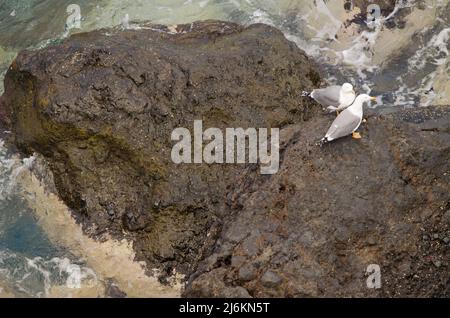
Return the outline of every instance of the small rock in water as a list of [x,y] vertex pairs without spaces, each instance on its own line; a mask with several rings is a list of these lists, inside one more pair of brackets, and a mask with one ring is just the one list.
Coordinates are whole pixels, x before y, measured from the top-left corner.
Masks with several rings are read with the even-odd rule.
[[10,14],[10,16],[15,17],[16,16],[16,12],[14,9]]
[[116,284],[116,283],[111,280],[108,280],[105,292],[105,295],[110,298],[124,298],[128,295],[126,293],[121,290],[120,289]]
[[439,234],[434,234],[433,237],[435,239],[439,239]]

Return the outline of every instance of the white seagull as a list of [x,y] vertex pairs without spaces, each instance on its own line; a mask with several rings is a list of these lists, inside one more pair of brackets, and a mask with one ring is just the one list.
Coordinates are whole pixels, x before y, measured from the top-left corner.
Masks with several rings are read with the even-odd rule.
[[314,89],[311,93],[305,92],[302,93],[302,96],[308,96],[312,98],[320,104],[325,107],[332,112],[338,112],[350,106],[355,100],[356,94],[353,88],[353,85],[349,83],[346,83],[341,86],[339,85],[335,85],[320,89]]
[[332,141],[339,138],[352,134],[352,138],[359,139],[361,138],[360,134],[355,132],[359,127],[362,121],[363,115],[363,103],[371,101],[375,101],[377,97],[372,97],[366,94],[362,94],[357,97],[352,105],[346,109],[336,117],[331,126],[328,130],[325,136],[319,143],[319,146]]

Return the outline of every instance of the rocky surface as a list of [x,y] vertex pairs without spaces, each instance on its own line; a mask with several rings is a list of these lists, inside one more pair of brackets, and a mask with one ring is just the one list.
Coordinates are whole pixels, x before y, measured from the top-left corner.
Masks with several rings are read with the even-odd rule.
[[[23,51],[12,64],[5,81],[5,93],[0,101],[1,119],[12,129],[11,141],[27,154],[37,152],[45,156],[53,173],[57,191],[89,234],[101,239],[104,232],[132,240],[139,259],[169,275],[175,270],[188,275],[184,296],[260,297],[281,296],[295,297],[314,296],[449,296],[450,134],[450,112],[448,107],[418,109],[371,115],[361,129],[363,140],[344,138],[321,148],[316,145],[334,117],[323,114],[317,104],[299,97],[299,92],[320,84],[320,79],[306,55],[274,28],[260,24],[246,28],[230,23],[208,21],[175,27],[151,26],[141,30],[103,30],[71,37],[64,43],[35,52]],[[176,126],[192,129],[193,119],[203,119],[204,127],[281,127],[281,169],[276,175],[260,175],[257,165],[175,165],[170,161],[171,133]],[[373,290],[366,287],[365,270],[370,263],[381,267],[382,289]]]
[[170,137],[174,128],[185,127],[193,131],[193,119],[203,119],[203,127],[278,127],[308,119],[318,110],[309,100],[298,100],[299,92],[317,86],[320,78],[304,53],[274,28],[260,24],[244,28],[235,24],[216,21],[209,21],[174,27],[143,25],[141,30],[102,30],[73,36],[64,43],[37,51],[22,51],[6,74],[4,95],[1,100],[0,115],[13,131],[13,142],[25,153],[37,152],[46,157],[52,170],[57,191],[89,234],[101,238],[104,232],[119,238],[125,237],[133,241],[139,258],[169,274],[175,270],[188,274],[213,245],[223,223],[227,219],[226,192],[243,169],[237,165],[174,165],[170,155],[173,144]]
[[[285,127],[282,131],[282,164],[279,173],[271,177],[253,175],[250,179],[246,176],[237,181],[240,186],[229,195],[234,198],[230,204],[236,218],[228,223],[219,240],[215,252],[202,263],[198,272],[192,276],[186,292],[187,296],[222,296],[238,287],[244,288],[251,296],[264,297],[359,296],[363,297],[390,296],[410,297],[415,296],[450,297],[449,280],[450,189],[450,108],[443,107],[402,111],[383,115],[371,114],[361,129],[362,139],[358,141],[344,138],[321,148],[315,145],[332,119],[326,116],[318,116],[306,122]],[[382,289],[368,289],[366,285],[366,270],[369,264],[378,264],[381,269]]]

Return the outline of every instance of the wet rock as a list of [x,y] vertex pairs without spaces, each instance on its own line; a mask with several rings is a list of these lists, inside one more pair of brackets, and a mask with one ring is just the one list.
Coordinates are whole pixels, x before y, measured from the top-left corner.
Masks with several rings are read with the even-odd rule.
[[245,282],[250,281],[256,278],[257,272],[257,271],[254,265],[252,264],[246,264],[239,269],[238,273],[238,277],[240,281]]
[[[131,239],[139,259],[169,275],[175,270],[188,275],[184,296],[199,297],[251,296],[260,297],[298,297],[449,296],[447,269],[448,247],[437,240],[424,240],[424,233],[448,235],[448,205],[449,199],[450,113],[449,107],[434,107],[391,111],[387,113],[368,112],[369,119],[360,129],[363,139],[342,138],[321,148],[315,146],[334,118],[320,113],[321,107],[296,93],[319,84],[320,78],[306,55],[274,28],[260,24],[247,27],[216,21],[206,21],[178,27],[179,33],[167,33],[162,25],[149,29],[120,31],[116,29],[80,34],[67,39],[64,43],[37,51],[25,51],[19,54],[6,75],[5,92],[0,101],[0,116],[13,132],[9,141],[27,154],[36,152],[48,162],[58,193],[85,228],[97,229],[99,234],[107,231],[114,237]],[[171,132],[178,127],[192,128],[193,120],[203,118],[205,127],[281,127],[280,170],[276,175],[261,176],[256,165],[176,165],[171,160]],[[366,288],[364,274],[369,264],[379,264],[382,271],[383,289],[375,291]],[[256,264],[257,274],[245,269],[239,279],[242,264]],[[432,260],[442,260],[441,266],[430,266]],[[113,203],[115,215],[106,207]]]
[[445,221],[450,223],[450,210],[447,210],[445,213],[443,218],[444,220]]
[[[448,202],[450,193],[449,174],[444,172],[450,170],[450,110],[445,107],[432,107],[412,110],[403,110],[389,114],[372,113],[367,123],[361,127],[362,140],[356,142],[350,138],[344,138],[321,148],[314,145],[328,126],[331,118],[318,116],[307,121],[285,127],[280,133],[288,140],[281,140],[282,165],[279,173],[269,178],[258,177],[248,190],[238,188],[233,204],[239,208],[235,219],[229,223],[218,241],[227,246],[227,253],[247,258],[245,263],[257,262],[264,279],[258,276],[249,281],[242,281],[234,267],[223,265],[214,270],[214,274],[200,271],[203,282],[212,279],[243,286],[255,297],[318,297],[375,296],[374,291],[366,288],[364,273],[370,264],[379,264],[382,272],[383,288],[375,293],[381,296],[415,296],[448,295],[448,287],[445,283],[448,278],[445,266],[433,266],[430,272],[430,259],[448,259],[447,246],[433,239],[435,233],[447,233],[448,223],[439,221],[446,214],[441,208],[443,202]],[[270,245],[264,239],[257,253],[243,253],[253,245],[246,241],[252,237],[252,233],[236,242],[237,236],[233,235],[233,242],[229,241],[229,233],[238,229],[249,229],[259,237],[270,238]],[[274,269],[283,276],[288,275],[289,280],[271,282],[268,272]],[[185,291],[187,296],[204,288],[194,279]],[[291,184],[295,190],[280,192],[280,184]],[[262,280],[269,286],[279,284],[277,288],[261,289]],[[429,217],[422,219],[423,210],[429,210]],[[235,280],[228,273],[236,271]],[[220,245],[212,255],[222,251]]]
[[107,279],[106,282],[105,296],[111,298],[123,298],[127,297],[126,293],[121,290],[120,289],[117,285],[115,281],[112,279]]
[[266,271],[261,278],[261,282],[264,287],[270,288],[274,288],[278,286],[282,283],[282,280],[280,276],[274,272],[272,271]]
[[437,260],[433,262],[434,265],[439,268],[440,266],[441,268],[442,262],[438,260]]
[[246,257],[237,255],[236,255],[232,257],[232,263],[231,261],[232,266],[237,268],[241,267],[244,262],[246,261]]
[[131,232],[142,230],[146,228],[150,221],[148,214],[146,215],[145,216],[145,212],[137,213],[133,213],[133,211],[129,210],[128,210],[123,213],[122,219],[124,228],[129,231],[133,231]]
[[[0,101],[0,120],[14,131],[10,141],[27,154],[35,152],[45,157],[52,172],[58,193],[85,228],[96,229],[98,235],[107,231],[114,237],[131,239],[139,258],[169,274],[175,268],[187,274],[194,270],[198,261],[210,254],[220,232],[222,223],[233,215],[225,199],[227,190],[236,187],[235,179],[243,170],[242,166],[228,165],[175,165],[171,159],[171,133],[175,128],[184,127],[192,131],[194,119],[204,119],[204,129],[211,127],[277,127],[309,119],[320,111],[320,107],[309,100],[299,98],[299,92],[312,89],[320,80],[315,66],[295,44],[287,40],[279,30],[261,23],[247,27],[220,21],[203,21],[177,27],[178,33],[167,32],[167,27],[145,24],[142,30],[109,29],[74,35],[60,44],[52,45],[41,50],[20,52],[5,77],[5,92]],[[248,235],[247,228],[228,233],[230,241],[237,242]]]
[[253,256],[259,253],[260,252],[261,244],[261,237],[257,234],[256,234],[249,237],[243,241],[242,246],[243,253],[247,254],[245,255]]
[[237,287],[227,288],[223,294],[223,297],[228,298],[251,298],[251,296],[245,288],[238,286],[240,287]]

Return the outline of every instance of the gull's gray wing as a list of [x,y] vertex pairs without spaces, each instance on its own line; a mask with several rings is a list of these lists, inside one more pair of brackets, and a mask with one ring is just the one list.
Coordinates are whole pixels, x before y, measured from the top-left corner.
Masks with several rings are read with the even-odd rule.
[[311,97],[323,106],[327,107],[328,106],[332,106],[337,107],[341,104],[339,100],[340,96],[341,86],[337,85],[333,85],[322,89],[316,89],[311,93]]
[[334,120],[327,133],[326,137],[329,141],[343,137],[348,135],[354,132],[359,126],[361,124],[362,118],[354,114],[348,109],[346,109]]

